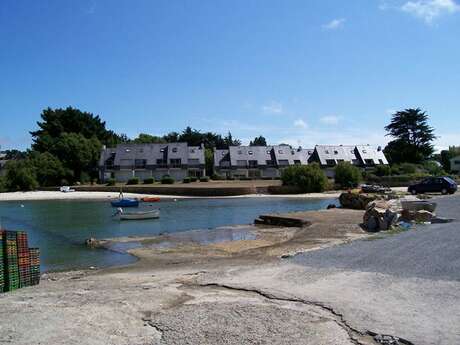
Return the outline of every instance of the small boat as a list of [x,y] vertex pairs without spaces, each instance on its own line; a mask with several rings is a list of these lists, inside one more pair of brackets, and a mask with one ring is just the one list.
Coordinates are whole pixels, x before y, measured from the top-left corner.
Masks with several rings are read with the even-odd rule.
[[159,202],[160,200],[160,198],[158,197],[144,197],[140,199],[144,202]]
[[124,213],[122,209],[119,209],[113,216],[119,220],[138,220],[155,219],[159,218],[160,214],[160,210],[156,209],[156,210],[143,211],[135,212],[125,212]]
[[111,202],[112,207],[138,207],[139,205],[139,200],[135,199],[125,198],[121,199],[120,199]]
[[67,193],[71,192],[75,192],[75,189],[73,189],[68,186],[61,186],[60,189],[61,192]]

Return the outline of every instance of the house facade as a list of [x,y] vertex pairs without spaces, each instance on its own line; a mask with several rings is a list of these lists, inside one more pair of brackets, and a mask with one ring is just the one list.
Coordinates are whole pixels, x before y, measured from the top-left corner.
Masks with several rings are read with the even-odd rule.
[[191,176],[200,177],[205,175],[205,151],[203,146],[190,146],[186,143],[169,143],[165,144],[120,144],[113,148],[102,148],[99,164],[99,172],[101,181],[104,182],[113,177],[117,182],[125,182],[132,178],[136,177],[142,180],[153,177],[158,180],[167,175],[171,176],[178,181],[182,180],[186,177]]
[[308,161],[314,149],[304,149],[300,148],[296,149],[286,145],[279,145],[277,146],[231,146],[227,149],[214,149],[214,173],[220,177],[245,178],[276,178],[280,176],[283,168],[293,165],[303,165],[308,164]]
[[460,156],[457,156],[451,159],[450,158],[450,163],[451,171],[454,173],[460,173]]

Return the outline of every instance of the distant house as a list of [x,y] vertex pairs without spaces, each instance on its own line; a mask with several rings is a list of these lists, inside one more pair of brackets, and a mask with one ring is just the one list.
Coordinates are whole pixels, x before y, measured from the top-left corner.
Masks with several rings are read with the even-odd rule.
[[279,145],[277,146],[230,146],[229,149],[214,149],[214,173],[219,176],[239,178],[243,177],[258,178],[275,178],[280,176],[281,169],[293,165],[303,165],[308,164],[308,160],[314,149],[304,149],[300,148],[296,149],[286,145]]
[[324,168],[337,166],[336,165],[341,162],[347,162],[360,167],[372,167],[378,165],[386,165],[389,163],[380,147],[376,148],[369,145],[359,145],[355,146],[347,145],[317,145],[315,148],[313,153],[310,158],[309,162],[317,162]]
[[205,151],[203,146],[188,146],[188,143],[181,143],[153,144],[120,144],[113,148],[103,148],[101,154],[99,165],[100,179],[104,182],[109,178],[113,178],[119,182],[125,182],[131,178],[136,177],[142,180],[148,178],[160,179],[167,174],[177,180],[182,180],[188,176],[200,177],[205,175]]
[[451,159],[450,158],[450,163],[451,171],[454,173],[460,173],[460,156],[457,156]]

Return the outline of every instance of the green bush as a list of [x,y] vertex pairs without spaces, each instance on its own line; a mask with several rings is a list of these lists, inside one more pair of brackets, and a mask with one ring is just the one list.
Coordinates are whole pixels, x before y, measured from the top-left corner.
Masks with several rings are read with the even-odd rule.
[[107,180],[107,186],[115,186],[116,182],[117,181],[113,178],[111,178]]
[[136,185],[140,183],[140,179],[137,177],[132,177],[134,178],[130,178],[127,182],[126,184],[129,185]]
[[175,183],[175,179],[169,176],[163,176],[161,180],[161,184],[173,184]]
[[428,161],[423,164],[423,166],[424,170],[429,174],[435,176],[443,176],[448,174],[443,170],[442,166],[438,165],[437,162],[433,161]]
[[143,184],[151,184],[155,183],[155,178],[151,177],[152,178],[147,178],[143,180]]
[[210,178],[207,176],[202,176],[204,177],[200,177],[200,182],[209,182]]
[[5,178],[1,176],[0,177],[0,194],[1,192],[5,192],[7,191],[7,187]]
[[400,166],[400,170],[402,174],[412,174],[416,173],[417,169],[417,165],[410,163],[402,163]]
[[319,166],[319,165],[314,163],[314,164],[300,166],[300,165],[295,166],[291,166],[287,168],[282,171],[281,179],[284,185],[293,186],[299,187],[300,190],[307,193],[312,192],[323,192],[326,188],[328,184],[328,181],[326,176]]
[[374,170],[374,174],[378,176],[390,176],[391,174],[391,168],[387,165],[377,165]]
[[39,185],[34,167],[29,160],[25,159],[26,160],[14,160],[7,162],[5,167],[6,173],[5,178],[6,184],[6,188],[11,191],[27,191],[36,189]]
[[185,177],[182,182],[185,183],[190,183],[191,182],[191,178],[189,177]]
[[215,174],[214,173],[211,177],[211,179],[216,181],[219,180],[225,180],[225,177]]
[[198,178],[196,177],[190,177],[190,182],[197,182],[198,180]]
[[341,188],[345,188],[356,187],[362,179],[362,175],[360,169],[348,162],[340,162],[335,168],[335,181]]

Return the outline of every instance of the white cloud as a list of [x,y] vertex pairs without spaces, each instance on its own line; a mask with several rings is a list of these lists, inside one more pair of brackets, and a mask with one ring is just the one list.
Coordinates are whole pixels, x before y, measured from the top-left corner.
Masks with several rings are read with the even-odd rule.
[[447,14],[452,14],[456,12],[460,11],[460,6],[453,0],[419,0],[417,1],[409,1],[402,5],[401,10],[405,12],[413,15],[423,20],[428,24],[431,24],[434,20],[442,15]]
[[279,102],[273,101],[268,104],[263,106],[262,105],[262,110],[264,113],[273,114],[279,114],[283,113],[283,105]]
[[327,125],[337,125],[339,122],[341,118],[341,117],[333,115],[329,115],[331,116],[325,116],[320,118],[320,122]]
[[335,19],[323,25],[322,28],[325,30],[335,30],[339,29],[343,27],[346,20],[345,18],[338,18],[340,19]]
[[294,121],[294,125],[295,127],[304,129],[308,128],[308,127],[307,123],[303,120],[302,119],[298,119]]

